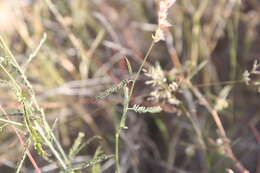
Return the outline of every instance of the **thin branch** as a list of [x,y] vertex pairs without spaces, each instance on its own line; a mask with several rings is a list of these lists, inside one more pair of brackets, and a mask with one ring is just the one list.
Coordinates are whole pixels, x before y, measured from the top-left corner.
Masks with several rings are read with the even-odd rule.
[[187,81],[187,83],[189,87],[197,98],[198,98],[202,105],[206,106],[205,107],[209,112],[212,116],[219,131],[219,133],[220,137],[224,140],[224,144],[225,152],[226,156],[231,159],[234,163],[236,168],[242,173],[249,173],[249,172],[240,162],[235,156],[230,145],[230,141],[226,134],[225,130],[219,117],[218,112],[214,109],[212,107],[205,97],[203,96],[197,88],[192,85],[190,81]]

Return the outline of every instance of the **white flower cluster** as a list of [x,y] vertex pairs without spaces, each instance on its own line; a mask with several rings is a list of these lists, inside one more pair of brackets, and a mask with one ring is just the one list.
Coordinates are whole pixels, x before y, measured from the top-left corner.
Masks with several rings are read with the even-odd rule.
[[168,13],[168,9],[177,1],[175,0],[161,0],[160,3],[158,15],[158,27],[155,33],[155,35],[152,35],[152,37],[155,43],[161,40],[165,40],[165,38],[164,34],[163,29],[167,27],[170,27],[171,25],[167,20]]
[[144,71],[146,76],[152,79],[147,81],[144,83],[148,85],[156,86],[160,85],[166,82],[166,78],[165,78],[163,70],[162,70],[160,65],[157,62],[155,66],[156,67],[152,67],[148,70],[144,69],[142,70]]
[[178,87],[178,84],[174,81],[172,81],[169,85],[163,71],[160,66],[157,62],[155,67],[152,67],[148,70],[142,70],[144,71],[146,76],[150,78],[150,80],[146,81],[145,84],[149,85],[153,85],[151,86],[155,88],[154,89],[150,94],[151,98],[150,96],[149,100],[160,101],[162,100],[174,105],[178,105],[180,102],[174,95],[173,93],[177,91]]
[[251,77],[253,75],[257,77],[258,76],[259,78],[260,74],[260,63],[256,60],[255,59],[254,64],[251,70],[250,71],[246,70],[243,74],[243,81],[247,84],[245,85],[249,85],[251,81],[251,83],[255,86],[258,87],[258,91],[260,94],[260,80],[258,79],[256,79],[252,80]]

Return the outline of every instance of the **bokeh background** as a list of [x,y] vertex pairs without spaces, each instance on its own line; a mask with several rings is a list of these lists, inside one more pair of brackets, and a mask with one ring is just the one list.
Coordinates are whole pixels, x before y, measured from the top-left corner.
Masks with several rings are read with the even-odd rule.
[[[86,140],[96,135],[101,136],[102,140],[94,142],[77,157],[79,161],[90,159],[96,151],[97,147],[101,146],[105,153],[114,153],[115,136],[115,129],[122,114],[122,92],[114,94],[103,100],[95,100],[96,94],[129,77],[124,57],[127,57],[131,63],[135,72],[138,68],[152,40],[152,35],[156,29],[158,4],[158,0],[57,0],[52,2],[48,0],[0,0],[0,33],[4,38],[19,63],[23,64],[37,47],[45,32],[48,36],[36,56],[28,66],[27,75],[35,90],[38,102],[43,107],[50,125],[56,122],[54,131],[66,151],[71,147],[79,132],[85,132]],[[224,99],[226,107],[219,111],[220,118],[230,140],[233,151],[238,160],[251,172],[260,173],[260,122],[259,95],[257,85],[247,85],[241,81],[244,71],[252,68],[255,60],[260,60],[260,1],[256,0],[178,0],[169,11],[168,21],[173,25],[166,31],[166,41],[157,43],[153,49],[150,57],[144,68],[148,69],[158,63],[166,76],[172,79],[174,74],[179,73],[187,76],[202,63],[206,64],[191,80],[213,107],[219,95],[227,85],[232,86],[231,90]],[[217,134],[217,128],[210,114],[193,94],[184,97],[180,91],[176,97],[184,103],[191,101],[196,113],[196,119],[199,124],[206,147],[202,154],[198,143],[196,134],[189,119],[180,111],[178,106],[163,102],[146,101],[153,88],[145,84],[147,77],[142,73],[135,89],[132,103],[140,104],[148,106],[161,105],[163,112],[156,114],[140,114],[129,111],[127,123],[128,129],[123,131],[121,146],[121,160],[122,172],[136,173],[181,172],[179,173],[224,172],[229,168],[238,172],[234,165],[221,150],[221,140]],[[1,128],[0,141],[0,172],[14,172],[17,163],[22,157],[23,149],[11,128]],[[19,104],[8,88],[0,88],[0,103],[7,111],[17,110]],[[31,148],[32,153],[44,172],[58,172],[54,163],[47,163]],[[114,172],[114,161],[111,159],[102,163],[102,172]],[[32,172],[33,167],[27,158],[22,172]],[[23,121],[18,118],[13,119],[17,121]],[[90,170],[85,170],[81,172],[90,172]],[[252,77],[257,80],[257,75]]]

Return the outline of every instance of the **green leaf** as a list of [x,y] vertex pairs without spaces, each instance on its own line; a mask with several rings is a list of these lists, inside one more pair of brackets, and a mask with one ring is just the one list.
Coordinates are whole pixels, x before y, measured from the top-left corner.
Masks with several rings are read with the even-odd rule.
[[69,159],[70,161],[74,159],[74,158],[78,152],[77,151],[82,142],[83,138],[84,138],[85,134],[81,132],[79,132],[77,137],[72,146],[69,152]]
[[67,169],[66,172],[76,171],[79,170],[86,169],[86,168],[94,166],[94,165],[106,160],[112,157],[114,157],[114,155],[109,155],[104,154],[100,155],[97,157],[87,162],[76,164]]
[[128,110],[133,110],[138,113],[158,113],[162,111],[162,108],[160,106],[150,107],[146,107],[138,105],[135,104],[132,108],[128,108]]
[[120,89],[124,87],[128,82],[128,80],[122,80],[121,82],[116,85],[114,85],[102,92],[96,96],[96,99],[102,99],[116,92]]

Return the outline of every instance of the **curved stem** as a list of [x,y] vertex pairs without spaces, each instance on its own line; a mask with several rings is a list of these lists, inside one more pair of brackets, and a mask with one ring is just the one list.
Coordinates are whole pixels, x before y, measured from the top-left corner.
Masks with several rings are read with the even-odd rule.
[[153,41],[150,46],[142,62],[142,63],[139,68],[132,83],[129,94],[127,90],[127,92],[124,92],[125,96],[124,102],[124,109],[123,114],[121,118],[119,127],[117,129],[115,138],[116,138],[115,150],[116,168],[116,172],[119,173],[120,173],[120,169],[119,152],[119,140],[122,128],[126,127],[125,126],[125,122],[127,117],[127,114],[129,103],[130,102],[134,87],[137,80],[140,75],[142,69],[150,54],[153,47],[154,47],[155,43],[154,41]]
[[140,75],[140,73],[142,69],[150,54],[153,47],[154,47],[155,43],[154,41],[153,41],[150,46],[145,56],[143,61],[138,70],[138,72],[137,72],[132,84],[129,94],[129,98],[131,98],[135,84],[137,80]]

